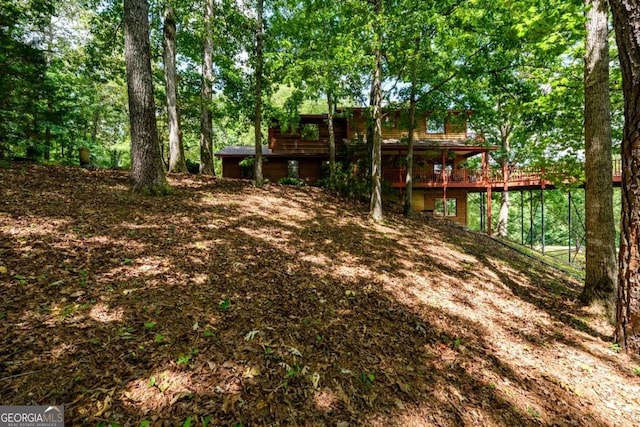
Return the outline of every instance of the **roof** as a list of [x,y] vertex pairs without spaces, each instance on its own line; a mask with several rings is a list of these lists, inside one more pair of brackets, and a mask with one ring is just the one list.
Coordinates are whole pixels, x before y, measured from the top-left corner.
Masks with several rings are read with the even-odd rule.
[[[219,151],[215,153],[215,156],[220,157],[228,157],[251,156],[255,156],[255,146],[228,146]],[[271,154],[271,149],[267,146],[262,145],[262,154],[267,155]]]
[[[312,153],[290,152],[274,152],[267,146],[262,145],[262,155],[265,157],[277,158],[276,157],[293,159],[302,158],[328,158],[328,153]],[[215,156],[221,158],[228,158],[251,157],[255,155],[255,148],[252,146],[229,146],[215,153]]]

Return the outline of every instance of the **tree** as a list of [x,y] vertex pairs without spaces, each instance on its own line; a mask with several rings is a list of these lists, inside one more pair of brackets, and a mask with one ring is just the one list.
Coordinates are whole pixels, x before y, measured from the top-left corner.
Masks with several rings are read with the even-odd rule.
[[263,72],[263,24],[264,0],[257,0],[255,36],[255,94],[254,125],[255,154],[254,171],[254,182],[257,187],[263,186],[263,179],[262,166],[263,162],[262,155],[262,134],[261,130],[262,122],[262,94]]
[[640,5],[637,0],[610,0],[622,74],[622,83],[624,99],[624,110],[625,122],[621,149],[622,153],[622,189],[621,238],[620,243],[615,338],[618,344],[629,352],[635,354],[640,354],[640,150],[636,147],[640,147],[640,72],[640,41]]
[[169,133],[169,172],[173,172],[186,173],[187,169],[184,152],[184,147],[182,139],[182,130],[180,124],[180,117],[177,94],[176,48],[176,23],[174,7],[168,3],[165,10],[163,31],[164,35],[163,52],[165,82],[167,105]]
[[405,198],[403,208],[403,214],[408,217],[412,215],[413,211],[413,179],[414,139],[416,120],[417,72],[418,63],[416,57],[420,42],[420,38],[416,38],[416,48],[411,57],[411,76],[409,102],[409,125],[407,141],[407,168],[405,182]]
[[374,56],[372,86],[372,99],[374,127],[373,132],[371,181],[371,195],[369,216],[374,222],[379,222],[383,220],[382,199],[381,172],[382,162],[382,61],[383,37],[382,21],[383,17],[383,4],[382,0],[375,0],[374,35]]
[[603,301],[610,318],[614,320],[615,290],[615,229],[613,211],[612,162],[611,145],[611,123],[609,83],[608,6],[606,0],[586,0],[586,41],[584,89],[585,93],[585,115],[584,119],[585,133],[586,163],[585,167],[586,179],[586,257],[585,285],[581,297],[583,303],[589,304],[595,301]]
[[215,175],[213,164],[213,146],[212,113],[211,109],[212,99],[213,71],[213,29],[214,7],[214,0],[204,0],[204,22],[203,51],[202,76],[201,99],[200,144],[200,174]]
[[151,66],[151,58],[149,37],[148,6],[146,0],[124,0],[125,47],[125,54],[131,139],[131,179],[134,190],[148,192],[152,194],[164,194],[168,189],[162,161],[156,122]]

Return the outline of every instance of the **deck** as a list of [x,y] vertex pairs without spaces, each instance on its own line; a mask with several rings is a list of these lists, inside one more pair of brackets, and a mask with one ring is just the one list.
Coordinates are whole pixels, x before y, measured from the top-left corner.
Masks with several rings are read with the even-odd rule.
[[[505,173],[504,169],[496,169],[492,168],[486,171],[479,169],[465,169],[447,170],[444,174],[440,171],[429,171],[418,168],[413,170],[413,188],[458,188],[470,191],[483,191],[490,187],[494,191],[539,189],[544,188],[554,188],[558,179],[552,180],[550,176],[562,177],[562,172],[558,170],[546,170],[530,167],[514,167],[505,172],[508,179],[504,179]],[[406,167],[382,169],[382,179],[394,188],[405,188]],[[614,160],[612,179],[614,186],[619,186],[621,181],[622,160]]]

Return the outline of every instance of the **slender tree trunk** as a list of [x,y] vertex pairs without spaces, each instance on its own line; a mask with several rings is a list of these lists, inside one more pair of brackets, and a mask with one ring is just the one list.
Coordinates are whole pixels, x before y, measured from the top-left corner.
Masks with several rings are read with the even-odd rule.
[[169,137],[169,172],[186,173],[187,169],[184,152],[177,94],[176,48],[176,22],[175,13],[173,7],[168,4],[165,11],[163,32],[164,36],[163,52],[165,83],[167,106]]
[[330,90],[327,90],[327,99],[328,113],[327,117],[329,136],[329,168],[330,172],[329,181],[331,186],[333,187],[335,178],[336,166],[336,145],[334,128],[333,117],[334,107],[334,103],[331,92]]
[[509,169],[510,147],[511,127],[511,123],[506,123],[501,126],[500,130],[501,134],[502,154],[501,164],[503,172],[503,179],[505,183],[501,197],[501,204],[499,212],[497,232],[497,236],[504,238],[508,238],[509,209],[510,205],[509,194],[507,184],[509,177]]
[[[382,147],[382,91],[381,87],[382,73],[382,30],[380,20],[376,19],[375,41],[374,62],[374,72],[372,84],[374,129],[372,153],[371,187],[370,216],[373,221],[378,222],[383,220],[382,199],[381,176],[382,157],[381,153]],[[383,7],[382,0],[376,0],[375,7],[376,17],[381,18],[383,11]]]
[[263,186],[263,178],[262,165],[263,161],[262,154],[262,139],[261,135],[262,117],[262,97],[263,51],[263,18],[264,0],[257,0],[256,44],[255,91],[254,131],[255,145],[254,181],[257,188]]
[[580,298],[583,303],[590,304],[596,301],[602,301],[613,323],[616,292],[616,270],[615,231],[613,207],[611,136],[611,121],[609,83],[608,8],[606,0],[585,0],[587,14],[586,27],[587,33],[585,63],[585,134],[586,162],[585,209],[587,242],[586,247],[586,264],[585,285]]
[[147,0],[124,0],[125,48],[125,57],[131,136],[131,179],[134,190],[157,194],[165,193],[168,189],[161,157],[155,113],[149,37],[148,8]]
[[205,32],[203,42],[203,58],[202,77],[201,100],[201,117],[200,126],[201,130],[200,147],[200,174],[215,175],[213,164],[213,146],[212,113],[211,109],[212,99],[213,71],[213,30],[214,0],[204,0],[204,14]]
[[622,73],[625,121],[622,144],[622,213],[619,264],[615,338],[619,345],[631,353],[640,354],[640,142],[640,66],[640,6],[637,0],[610,0]]
[[[405,197],[403,210],[403,214],[408,217],[412,215],[413,211],[413,174],[414,152],[414,145],[416,106],[416,59],[414,58],[412,62],[411,79],[409,106],[409,123],[408,136],[407,159],[407,165],[405,185]],[[419,40],[416,44],[416,50],[419,46]]]

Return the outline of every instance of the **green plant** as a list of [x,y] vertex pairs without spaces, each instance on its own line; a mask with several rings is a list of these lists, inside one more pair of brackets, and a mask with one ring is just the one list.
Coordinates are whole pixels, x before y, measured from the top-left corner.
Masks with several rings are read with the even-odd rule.
[[23,286],[26,284],[26,277],[22,275],[15,275],[14,278],[17,279],[20,285]]
[[253,157],[246,157],[239,162],[238,165],[243,168],[250,168],[254,166],[255,162],[255,158]]
[[369,373],[365,371],[363,371],[360,376],[361,381],[366,387],[370,387],[374,383],[375,379],[375,375],[373,373]]
[[177,361],[178,366],[179,365],[184,365],[188,364],[191,360],[193,355],[194,356],[196,355],[200,352],[199,351],[198,349],[192,349],[190,353],[185,355],[180,355]]
[[188,355],[182,355],[178,357],[177,364],[179,365],[188,364],[191,360],[191,354],[186,354]]
[[610,343],[609,345],[609,349],[614,352],[617,353],[619,353],[621,350],[621,348],[619,344],[617,343]]
[[225,311],[229,309],[230,307],[230,302],[229,298],[225,298],[225,299],[219,302],[218,306],[220,310]]
[[640,376],[640,368],[639,366],[635,366],[634,368],[633,366],[633,370],[634,374]]
[[278,180],[278,184],[283,185],[301,186],[305,186],[306,184],[304,181],[298,178],[290,177],[284,177]]
[[152,322],[146,322],[144,323],[144,327],[148,329],[152,329],[156,326],[156,322],[150,321]]
[[87,279],[89,274],[88,271],[84,270],[80,270],[79,275],[80,273],[80,286],[84,287],[85,286],[87,285]]

